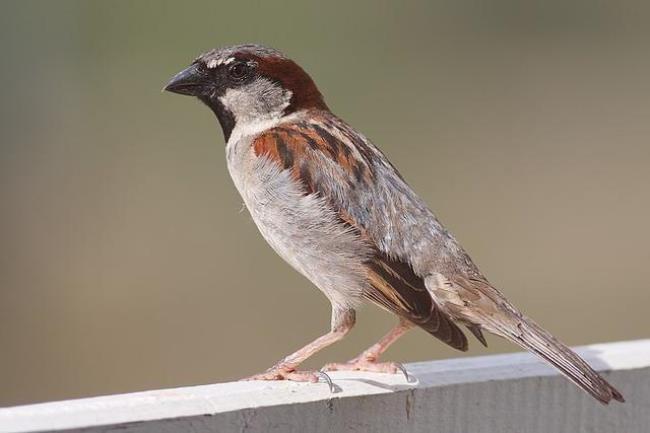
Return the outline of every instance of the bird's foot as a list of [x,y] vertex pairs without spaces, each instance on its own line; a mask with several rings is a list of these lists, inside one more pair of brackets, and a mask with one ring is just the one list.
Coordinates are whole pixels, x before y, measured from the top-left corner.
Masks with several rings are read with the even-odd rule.
[[314,383],[318,382],[320,377],[318,372],[306,371],[298,371],[294,369],[290,369],[285,367],[273,367],[266,371],[243,379],[244,381],[263,380],[269,381],[274,380],[287,380],[301,382],[310,382]]
[[405,368],[401,363],[393,362],[379,362],[375,359],[361,358],[357,358],[344,363],[330,363],[325,365],[320,371],[363,371],[383,373],[394,374],[401,372],[406,378],[407,382],[411,382],[411,378]]
[[304,382],[317,383],[322,380],[324,382],[328,384],[331,392],[335,392],[336,388],[328,375],[321,371],[299,371],[294,368],[279,365],[272,367],[266,371],[240,380],[245,381],[252,381],[261,380],[265,381],[286,380],[298,382]]

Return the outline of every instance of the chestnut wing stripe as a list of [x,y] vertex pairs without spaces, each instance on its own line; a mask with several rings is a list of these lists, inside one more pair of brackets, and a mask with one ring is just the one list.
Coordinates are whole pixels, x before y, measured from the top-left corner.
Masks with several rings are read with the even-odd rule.
[[274,134],[275,143],[277,151],[278,156],[280,157],[283,168],[286,169],[293,167],[294,161],[293,153],[288,147],[284,139],[278,134]]
[[316,124],[310,126],[322,140],[325,145],[327,151],[329,152],[333,159],[337,159],[340,151],[341,147],[347,147],[341,143],[341,142],[325,129],[318,125]]

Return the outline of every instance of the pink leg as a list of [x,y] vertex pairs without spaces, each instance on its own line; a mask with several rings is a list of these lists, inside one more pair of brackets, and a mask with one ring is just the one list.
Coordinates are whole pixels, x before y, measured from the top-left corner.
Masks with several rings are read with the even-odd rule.
[[369,371],[387,373],[394,373],[401,371],[406,374],[404,369],[399,363],[391,362],[377,362],[379,356],[387,350],[389,346],[410,329],[414,325],[401,319],[400,322],[375,344],[353,359],[345,363],[334,363],[328,364],[322,369],[325,371],[346,370]]
[[304,361],[311,356],[322,349],[342,339],[352,328],[355,322],[355,310],[340,310],[333,307],[331,328],[330,332],[316,339],[302,348],[287,356],[263,373],[257,374],[243,380],[284,380],[317,382],[321,376],[319,372],[309,371],[296,371],[297,367]]

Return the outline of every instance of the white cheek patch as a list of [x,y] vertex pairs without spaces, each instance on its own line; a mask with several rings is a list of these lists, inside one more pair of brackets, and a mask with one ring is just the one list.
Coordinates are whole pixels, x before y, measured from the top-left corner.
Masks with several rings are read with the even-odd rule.
[[290,103],[292,92],[284,90],[274,83],[265,79],[258,79],[241,87],[227,89],[219,99],[225,108],[232,113],[235,120],[235,125],[229,141],[235,142],[243,136],[253,135],[276,125],[284,115],[284,110]]

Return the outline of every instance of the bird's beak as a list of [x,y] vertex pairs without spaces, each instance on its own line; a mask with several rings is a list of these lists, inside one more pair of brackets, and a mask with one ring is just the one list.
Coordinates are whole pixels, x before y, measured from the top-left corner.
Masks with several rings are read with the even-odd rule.
[[165,87],[163,90],[179,94],[191,96],[197,96],[201,93],[204,86],[203,75],[200,73],[195,64],[194,64],[175,75]]

